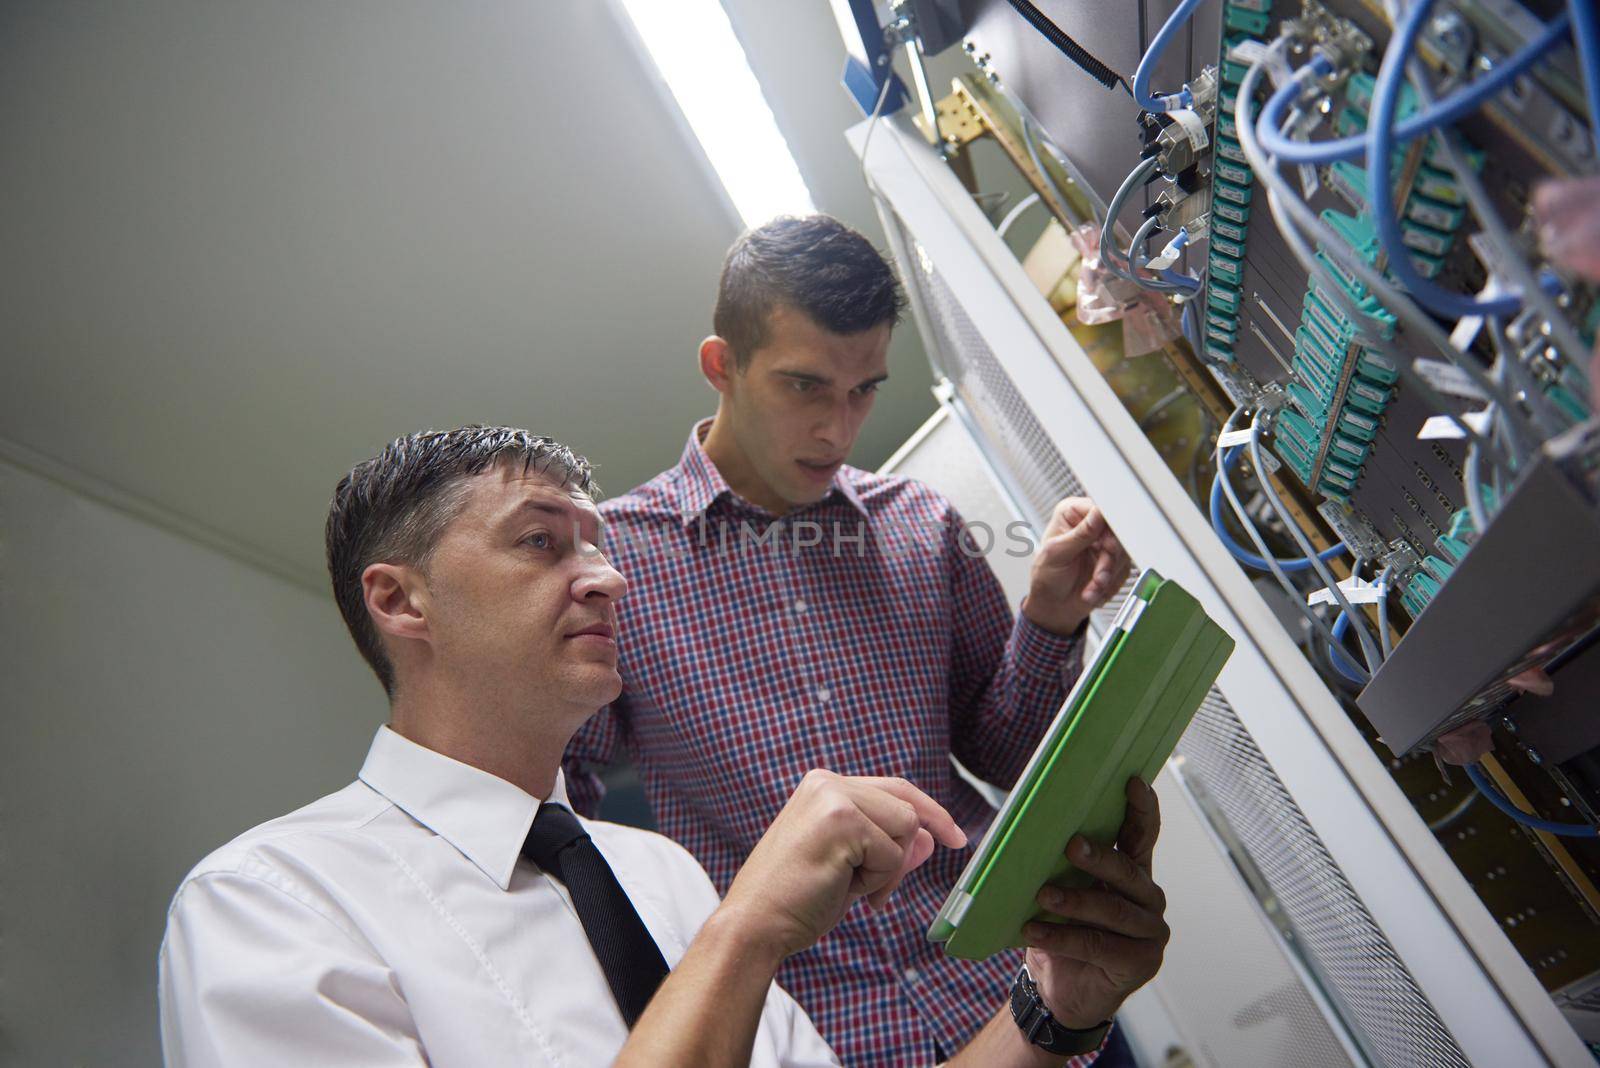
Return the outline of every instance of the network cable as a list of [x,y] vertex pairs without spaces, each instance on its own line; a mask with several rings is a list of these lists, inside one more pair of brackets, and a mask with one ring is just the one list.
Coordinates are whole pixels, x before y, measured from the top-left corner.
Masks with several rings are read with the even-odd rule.
[[1386,565],[1379,574],[1377,582],[1380,596],[1377,605],[1380,648],[1383,657],[1386,661],[1392,653],[1388,604],[1388,592],[1393,573],[1393,565]]
[[1517,822],[1531,829],[1559,836],[1576,837],[1600,837],[1600,828],[1584,823],[1569,823],[1547,820],[1523,811],[1502,794],[1493,784],[1480,765],[1470,764],[1465,767],[1467,776],[1479,793],[1494,806]]
[[[1395,141],[1404,142],[1465,116],[1505,89],[1567,35],[1571,17],[1564,13],[1548,22],[1536,37],[1491,70],[1444,100],[1399,122],[1394,130]],[[1256,133],[1263,148],[1286,162],[1315,164],[1361,159],[1366,153],[1366,134],[1314,142],[1297,141],[1279,132],[1288,109],[1303,91],[1304,85],[1291,82],[1279,87],[1263,108]],[[1307,66],[1324,78],[1334,73],[1332,62],[1319,52]]]
[[1593,140],[1596,151],[1600,151],[1600,11],[1592,0],[1568,0],[1568,12],[1571,18],[1575,45],[1579,55]]
[[1042,202],[1040,195],[1035,192],[1024,198],[1003,217],[997,226],[997,235],[1003,237],[1028,208]]
[[[1497,359],[1490,371],[1502,382],[1508,376],[1514,380],[1507,387],[1528,401],[1532,417],[1544,437],[1555,436],[1571,423],[1562,412],[1552,403],[1528,368],[1528,361],[1533,354],[1518,350],[1509,338],[1505,324],[1500,319],[1491,317],[1483,320]],[[1535,340],[1537,345],[1556,340],[1559,331],[1554,328],[1559,326],[1576,335],[1558,307],[1554,319],[1539,319],[1552,327],[1549,337],[1541,333]],[[1495,425],[1511,435],[1516,435],[1516,427],[1499,417],[1502,413],[1496,408],[1498,421]],[[1516,442],[1519,452],[1529,451],[1527,442]],[[1544,316],[1543,307],[1536,309],[1536,315]]]
[[1152,216],[1143,221],[1130,244],[1125,257],[1130,269],[1140,285],[1147,285],[1150,280],[1137,274],[1141,270],[1151,270],[1175,292],[1194,293],[1200,289],[1202,283],[1197,279],[1169,269],[1152,267],[1140,251],[1148,237],[1159,225],[1158,217]]
[[[1260,532],[1250,520],[1241,500],[1229,481],[1224,479],[1220,484],[1237,518],[1261,554],[1263,561],[1289,597],[1290,601],[1310,624],[1313,631],[1331,644],[1336,642],[1327,623],[1304,603],[1303,596],[1272,554]],[[1219,471],[1223,464],[1223,448],[1220,441],[1233,430],[1235,423],[1244,411],[1244,405],[1235,408],[1219,431],[1215,453],[1215,463]]]
[[1140,262],[1142,249],[1149,236],[1159,225],[1159,219],[1155,216],[1150,216],[1143,221],[1137,230],[1126,252],[1126,258],[1130,268],[1134,270],[1147,265]]
[[1474,528],[1480,535],[1488,529],[1491,517],[1490,513],[1484,502],[1481,478],[1481,451],[1477,442],[1470,442],[1467,447],[1464,466],[1464,492]]
[[[1375,672],[1382,659],[1378,646],[1366,625],[1364,617],[1359,616],[1340,585],[1338,580],[1321,559],[1279,497],[1269,478],[1259,477],[1258,483],[1270,507],[1317,574],[1343,613],[1350,618],[1369,672]],[[1252,420],[1247,446],[1252,464],[1258,473],[1266,470],[1260,444],[1261,424],[1259,415]]]
[[[1228,472],[1236,462],[1244,446],[1235,446],[1223,451],[1221,461],[1214,476],[1209,501],[1209,516],[1214,530],[1229,552],[1241,563],[1260,571],[1271,571],[1271,566],[1266,559],[1251,552],[1239,544],[1227,530],[1223,519],[1222,506],[1225,482],[1228,478]],[[1310,560],[1304,557],[1286,558],[1278,557],[1275,561],[1286,574],[1308,571],[1312,566]],[[1346,547],[1342,541],[1317,554],[1323,560],[1332,560],[1344,554]]]
[[1203,343],[1200,335],[1194,301],[1185,301],[1180,314],[1180,328],[1183,335],[1196,355],[1200,354],[1203,349]]
[[[1549,328],[1549,339],[1565,358],[1581,366],[1588,358],[1589,347],[1578,335],[1549,290],[1527,262],[1479,176],[1448,126],[1436,131],[1437,143],[1485,237],[1499,254],[1499,267],[1508,275],[1522,297],[1542,318]],[[1406,68],[1409,79],[1423,108],[1431,108],[1435,101],[1433,91],[1416,60],[1410,59]],[[1549,420],[1553,406],[1540,390],[1524,388],[1524,392],[1541,419]],[[1497,320],[1488,318],[1486,324],[1492,335],[1503,328]],[[1513,361],[1509,366],[1516,373],[1522,365]]]
[[1442,317],[1459,318],[1471,315],[1502,316],[1517,314],[1523,303],[1520,294],[1510,294],[1482,299],[1451,292],[1427,279],[1416,268],[1404,242],[1390,187],[1390,167],[1372,163],[1392,159],[1396,131],[1394,125],[1408,60],[1415,49],[1417,39],[1434,4],[1434,0],[1413,0],[1398,24],[1377,73],[1366,135],[1367,183],[1368,205],[1391,271],[1412,297]]
[[[1483,441],[1491,456],[1502,459],[1499,449],[1452,411],[1452,406],[1411,366],[1411,356],[1401,353],[1367,324],[1367,314],[1354,306],[1329,272],[1311,253],[1301,228],[1313,235],[1331,259],[1357,279],[1414,332],[1416,337],[1462,368],[1488,396],[1496,396],[1495,387],[1470,360],[1464,360],[1439,325],[1345,245],[1342,239],[1291,191],[1257,139],[1249,104],[1269,59],[1280,59],[1289,41],[1279,37],[1249,68],[1237,94],[1235,115],[1241,149],[1267,189],[1271,211],[1292,253],[1307,271],[1320,280],[1343,312],[1360,327],[1364,343],[1394,364],[1423,401],[1450,420],[1467,439]],[[1296,74],[1297,80],[1310,76],[1308,66]]]
[[1099,250],[1102,264],[1114,274],[1147,289],[1169,293],[1190,293],[1199,285],[1196,281],[1178,276],[1182,282],[1159,278],[1141,277],[1134,272],[1131,262],[1120,260],[1120,252],[1114,246],[1112,237],[1117,219],[1132,192],[1156,172],[1158,161],[1152,156],[1140,161],[1124,180],[1110,202],[1100,233]]
[[[1127,261],[1135,274],[1142,269],[1153,270],[1160,279],[1182,292],[1197,293],[1202,286],[1199,279],[1170,269],[1166,266],[1154,266],[1140,251],[1148,237],[1159,225],[1159,217],[1151,216],[1141,225],[1127,251]],[[1188,241],[1187,230],[1181,230],[1164,250],[1160,258],[1167,264],[1173,263]]]
[[1107,268],[1116,271],[1117,266],[1112,245],[1112,237],[1118,216],[1131,193],[1153,175],[1158,164],[1156,158],[1148,157],[1141,160],[1125,178],[1114,194],[1107,208],[1107,214],[1101,229],[1099,247],[1101,261]]
[[[1589,349],[1570,324],[1552,295],[1526,261],[1509,228],[1501,218],[1481,179],[1460,147],[1455,136],[1446,128],[1441,128],[1438,134],[1438,143],[1482,232],[1500,253],[1501,267],[1508,274],[1522,296],[1550,327],[1550,339],[1565,357],[1580,364],[1588,358]],[[1412,76],[1412,84],[1424,106],[1432,105],[1432,90],[1420,76]],[[1500,325],[1491,318],[1487,323],[1492,331]],[[1547,403],[1542,393],[1534,400],[1539,403]]]
[[1204,0],[1182,0],[1158,31],[1141,58],[1133,79],[1132,95],[1141,108],[1151,113],[1165,113],[1193,106],[1193,95],[1186,85],[1178,93],[1159,97],[1151,94],[1149,84],[1155,68],[1165,50]]
[[[1345,241],[1291,190],[1276,168],[1277,160],[1268,161],[1252,127],[1244,126],[1239,133],[1241,148],[1268,189],[1271,210],[1292,249],[1304,267],[1324,284],[1325,289],[1351,320],[1362,325],[1370,319],[1369,313],[1355,307],[1325,267],[1310,252],[1301,229],[1311,234],[1324,253],[1381,299],[1385,306],[1448,360],[1461,364],[1461,356],[1448,335],[1375,269],[1351,251]],[[1392,360],[1393,347],[1388,345],[1379,331],[1363,329],[1364,342]],[[1470,363],[1462,367],[1490,397],[1496,393],[1479,368]],[[1420,384],[1418,390],[1433,408],[1447,408],[1432,388],[1411,372]],[[1236,108],[1236,123],[1249,121],[1248,101],[1241,89]],[[1295,74],[1296,81],[1304,81],[1314,73],[1310,67],[1303,67]],[[1410,359],[1394,359],[1404,374],[1410,371]],[[1258,82],[1262,63],[1252,66]],[[1286,41],[1281,39],[1272,47],[1280,52]],[[1461,424],[1468,437],[1477,434]],[[1247,71],[1246,84],[1251,82]]]
[[1358,685],[1365,686],[1370,679],[1349,657],[1343,646],[1343,640],[1349,629],[1350,617],[1342,611],[1337,617],[1332,628],[1335,643],[1329,647],[1329,662],[1335,671],[1348,680]]
[[1056,196],[1057,203],[1067,212],[1073,225],[1080,225],[1085,221],[1071,213],[1070,202],[1055,181],[1054,176],[1043,166],[1038,151],[1041,146],[1074,180],[1077,190],[1087,201],[1096,222],[1103,220],[1106,210],[1106,204],[1094,187],[1078,178],[1076,168],[1065,154],[1037,124],[1020,101],[1012,99],[1012,103],[1021,120],[1022,136],[1032,162]]

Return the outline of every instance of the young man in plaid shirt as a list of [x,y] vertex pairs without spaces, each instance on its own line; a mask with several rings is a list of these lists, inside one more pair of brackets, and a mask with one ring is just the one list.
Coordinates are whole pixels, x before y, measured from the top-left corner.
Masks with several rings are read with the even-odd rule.
[[[888,340],[905,302],[890,267],[864,237],[825,215],[775,221],[742,236],[729,252],[720,282],[712,335],[699,348],[701,371],[720,395],[716,416],[695,426],[678,465],[603,506],[609,555],[633,591],[618,608],[623,694],[575,736],[566,756],[571,797],[592,816],[602,791],[593,771],[625,751],[635,761],[659,827],[694,853],[722,892],[807,770],[821,766],[846,775],[904,776],[947,808],[976,843],[993,811],[951,766],[951,754],[982,780],[1010,787],[1079,672],[1084,622],[1124,583],[1129,561],[1092,501],[1073,497],[1058,504],[1034,561],[1030,590],[1016,619],[983,555],[1000,541],[967,531],[950,503],[921,483],[844,466],[886,371]],[[972,853],[970,846],[941,853],[911,874],[886,909],[852,911],[823,942],[787,961],[780,977],[847,1065],[901,1065],[915,1049],[934,1059],[963,1047],[993,1015],[994,993],[1011,985],[1024,958],[1018,951],[975,963],[946,957],[923,933]],[[1122,965],[1147,951],[1133,932],[1098,930],[1080,976],[1084,1018],[1063,1019],[1069,1028],[1091,1030],[1120,1005]]]

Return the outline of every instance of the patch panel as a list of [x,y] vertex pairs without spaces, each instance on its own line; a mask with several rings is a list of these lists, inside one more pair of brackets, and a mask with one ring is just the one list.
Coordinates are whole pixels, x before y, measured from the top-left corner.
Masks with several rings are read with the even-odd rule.
[[1223,6],[1223,21],[1230,33],[1219,61],[1218,101],[1212,129],[1211,225],[1204,283],[1206,289],[1203,343],[1203,355],[1213,363],[1234,364],[1239,332],[1239,317],[1243,309],[1239,286],[1243,275],[1242,265],[1246,252],[1254,176],[1239,143],[1233,114],[1246,66],[1228,58],[1232,47],[1248,40],[1260,40],[1270,23],[1271,0],[1231,0]]

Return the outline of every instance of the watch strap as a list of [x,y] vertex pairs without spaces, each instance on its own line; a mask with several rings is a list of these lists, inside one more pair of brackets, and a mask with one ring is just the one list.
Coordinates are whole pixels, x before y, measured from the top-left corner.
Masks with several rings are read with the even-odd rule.
[[1088,1029],[1071,1029],[1056,1020],[1044,1004],[1025,965],[1019,972],[1011,991],[1010,1004],[1013,1017],[1024,1036],[1029,1042],[1052,1054],[1065,1055],[1086,1054],[1099,1049],[1111,1027],[1111,1022],[1107,1021]]

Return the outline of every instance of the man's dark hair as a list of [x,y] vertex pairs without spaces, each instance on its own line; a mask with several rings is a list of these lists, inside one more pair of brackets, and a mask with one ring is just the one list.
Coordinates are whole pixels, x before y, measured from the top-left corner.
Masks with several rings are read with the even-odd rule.
[[471,425],[448,431],[425,431],[395,439],[373,458],[356,465],[335,487],[325,529],[327,562],[336,602],[357,646],[392,699],[396,690],[394,672],[364,602],[361,576],[368,565],[378,562],[403,563],[425,568],[443,530],[457,516],[464,502],[465,480],[500,463],[519,464],[524,474],[539,471],[557,484],[580,490],[592,498],[598,495],[590,463],[563,444],[520,429]]
[[780,217],[741,235],[728,252],[721,274],[713,322],[715,332],[729,344],[739,370],[747,367],[753,353],[767,341],[770,315],[781,304],[800,310],[830,332],[847,335],[860,333],[885,323],[897,323],[906,301],[891,267],[866,237],[826,214],[801,217]]

